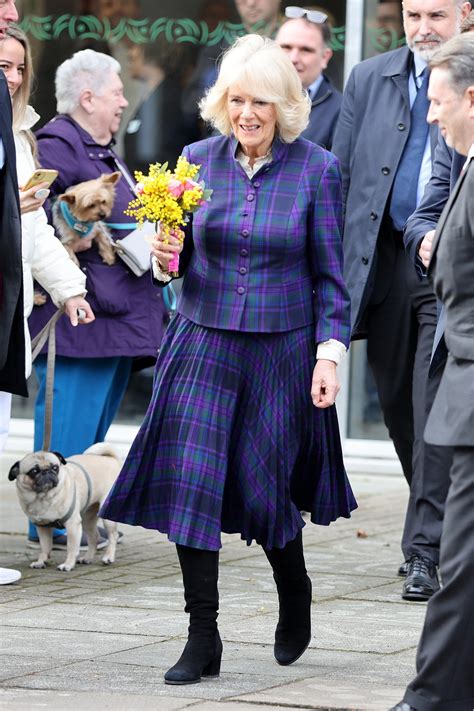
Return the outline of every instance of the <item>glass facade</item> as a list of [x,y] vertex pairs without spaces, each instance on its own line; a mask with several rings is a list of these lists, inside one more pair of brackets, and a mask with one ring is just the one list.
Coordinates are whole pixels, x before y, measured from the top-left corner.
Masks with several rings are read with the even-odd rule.
[[[22,25],[31,40],[36,79],[32,104],[41,116],[40,127],[55,114],[54,76],[57,66],[74,52],[87,47],[113,55],[121,64],[125,95],[129,102],[117,137],[117,149],[131,170],[148,168],[149,163],[169,161],[172,165],[184,145],[205,135],[205,127],[200,123],[196,103],[215,75],[215,62],[222,51],[238,36],[250,30],[269,35],[274,34],[286,6],[295,1],[261,0],[256,3],[243,0],[125,0],[17,0]],[[386,436],[365,355],[365,343],[358,343],[353,346],[351,359],[347,433],[352,438],[382,438]],[[364,7],[363,55],[367,57],[403,43],[399,1],[366,0]],[[332,46],[334,53],[327,72],[337,87],[342,90],[346,36],[346,0],[323,0],[317,4],[304,4],[328,14],[333,29]],[[148,368],[132,375],[117,421],[136,425],[143,418],[151,392],[152,369]],[[32,375],[29,400],[14,398],[13,417],[31,418],[36,386]],[[363,0],[347,0],[347,4],[360,2],[362,11]]]
[[405,43],[404,37],[402,17],[402,8],[399,0],[366,0],[364,8],[364,16],[363,59],[397,48]]

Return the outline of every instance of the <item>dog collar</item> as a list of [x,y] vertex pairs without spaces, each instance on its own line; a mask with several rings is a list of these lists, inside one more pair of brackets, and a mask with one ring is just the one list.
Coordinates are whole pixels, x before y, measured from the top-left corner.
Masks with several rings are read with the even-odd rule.
[[92,221],[87,222],[78,220],[74,217],[65,201],[59,201],[62,216],[66,222],[69,228],[73,229],[76,232],[82,237],[86,237],[90,234],[94,227],[96,223]]
[[137,228],[138,227],[138,223],[115,223],[105,222],[104,225],[109,228],[111,229],[118,230],[126,230],[130,231]]

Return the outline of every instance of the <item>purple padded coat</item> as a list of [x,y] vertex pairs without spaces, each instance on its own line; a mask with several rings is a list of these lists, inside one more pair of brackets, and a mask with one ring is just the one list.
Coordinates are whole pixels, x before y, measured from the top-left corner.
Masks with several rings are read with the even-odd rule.
[[[110,266],[103,263],[95,246],[77,254],[81,268],[87,276],[87,298],[97,319],[86,327],[72,328],[65,316],[57,323],[57,354],[68,357],[85,358],[118,356],[155,357],[168,319],[160,289],[153,284],[149,273],[137,279],[118,257],[114,265]],[[64,193],[68,187],[118,170],[117,157],[113,150],[113,141],[107,146],[100,145],[68,115],[58,115],[37,132],[40,166],[59,170],[59,176],[51,187],[51,197]],[[123,177],[116,185],[116,196],[112,213],[107,220],[112,223],[133,222],[123,211],[134,196],[128,182]],[[53,314],[55,307],[49,299],[47,303],[34,309],[29,321],[31,335],[35,335]],[[112,231],[112,238],[123,238],[128,231]]]

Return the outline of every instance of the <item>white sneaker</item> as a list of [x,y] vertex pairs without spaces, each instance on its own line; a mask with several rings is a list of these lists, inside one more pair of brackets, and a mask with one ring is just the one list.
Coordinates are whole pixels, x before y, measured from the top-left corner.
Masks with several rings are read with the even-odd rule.
[[13,569],[0,568],[0,585],[4,585],[13,583],[17,581],[21,578],[21,572]]

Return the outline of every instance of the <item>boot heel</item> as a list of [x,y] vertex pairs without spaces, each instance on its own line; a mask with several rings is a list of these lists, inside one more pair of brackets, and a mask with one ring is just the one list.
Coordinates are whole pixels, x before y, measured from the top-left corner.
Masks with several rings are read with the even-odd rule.
[[219,655],[214,658],[203,670],[201,676],[207,678],[218,677],[220,674],[221,660],[222,656],[222,652],[220,652]]

